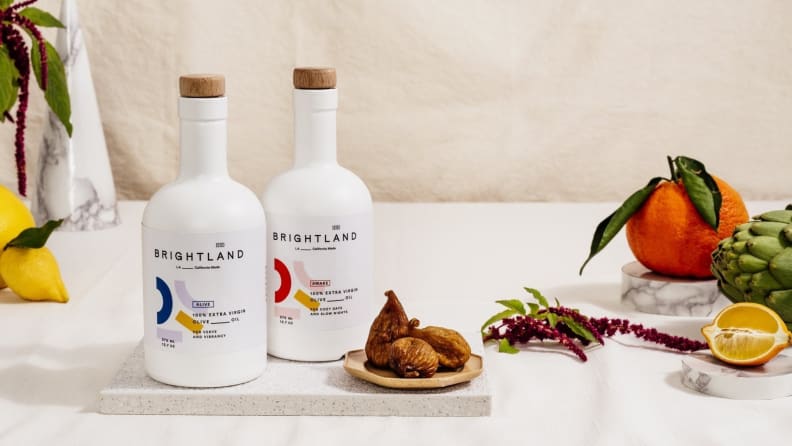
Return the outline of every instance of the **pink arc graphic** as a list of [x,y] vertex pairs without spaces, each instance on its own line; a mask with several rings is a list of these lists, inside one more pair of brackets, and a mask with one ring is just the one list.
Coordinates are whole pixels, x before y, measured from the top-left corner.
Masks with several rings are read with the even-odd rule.
[[[280,278],[280,287],[274,292],[274,301],[276,304],[282,302],[288,298],[291,292],[292,286],[292,279],[288,268],[280,259],[274,258],[274,268]],[[311,297],[312,296],[298,287],[293,297],[295,300],[307,308],[311,311],[316,311],[320,305],[319,301]],[[308,276],[303,262],[299,261],[294,263],[294,271],[299,281],[308,289],[312,289],[310,276]],[[324,290],[325,286],[313,287],[313,289]]]
[[295,261],[294,264],[295,273],[298,279],[303,286],[307,288],[314,289],[320,291],[324,291],[328,286],[311,286],[312,278],[308,274],[305,268],[304,262],[300,261]]

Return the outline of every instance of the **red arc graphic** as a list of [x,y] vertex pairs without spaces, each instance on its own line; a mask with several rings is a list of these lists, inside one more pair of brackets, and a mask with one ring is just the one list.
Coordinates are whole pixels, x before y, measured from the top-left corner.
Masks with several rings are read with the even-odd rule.
[[281,284],[279,289],[275,291],[275,303],[279,303],[285,300],[289,295],[291,287],[291,277],[287,267],[283,262],[276,258],[274,260],[274,268],[279,275],[280,276]]

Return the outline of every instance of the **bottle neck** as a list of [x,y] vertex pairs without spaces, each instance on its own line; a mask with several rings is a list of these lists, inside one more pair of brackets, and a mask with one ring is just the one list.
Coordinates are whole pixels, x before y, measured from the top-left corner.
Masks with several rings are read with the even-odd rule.
[[226,97],[208,98],[191,98],[179,97],[180,132],[180,169],[179,176],[180,180],[197,177],[228,177],[227,160],[227,101]]
[[336,164],[336,127],[337,89],[311,90],[294,89],[294,130],[295,152],[294,167],[305,167],[326,164]]

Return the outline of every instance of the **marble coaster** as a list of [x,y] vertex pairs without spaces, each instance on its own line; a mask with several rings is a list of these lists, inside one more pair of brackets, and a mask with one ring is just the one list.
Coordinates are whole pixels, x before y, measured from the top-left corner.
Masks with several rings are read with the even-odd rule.
[[655,273],[646,268],[638,262],[632,262],[622,266],[622,278],[621,297],[622,303],[632,306],[639,311],[647,313],[680,316],[693,316],[702,317],[715,313],[731,303],[719,292],[716,279],[706,280],[688,279],[667,277]]
[[702,352],[689,355],[682,359],[682,384],[696,391],[715,396],[733,399],[753,399],[758,400],[774,399],[792,395],[792,357],[781,354],[763,366],[743,368],[728,365],[717,360],[708,352]]
[[[476,417],[490,415],[492,396],[486,370],[472,381],[445,388],[426,390],[401,390],[384,388],[349,375],[343,368],[342,361],[315,363],[288,361],[270,357],[264,374],[256,380],[240,385],[221,388],[203,389],[174,387],[154,381],[145,374],[143,362],[142,342],[136,348],[111,383],[99,393],[99,411],[106,414],[240,415],[401,416],[418,416],[422,417],[445,416]],[[466,336],[474,353],[483,355],[483,347],[479,335]]]

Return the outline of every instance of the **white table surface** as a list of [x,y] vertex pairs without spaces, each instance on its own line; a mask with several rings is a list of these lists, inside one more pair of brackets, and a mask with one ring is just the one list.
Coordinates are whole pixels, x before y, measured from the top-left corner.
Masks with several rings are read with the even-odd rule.
[[[88,233],[56,232],[51,241],[72,299],[68,304],[22,302],[7,290],[0,292],[0,441],[1,445],[64,444],[319,444],[417,445],[436,444],[698,444],[758,444],[760,439],[792,439],[792,398],[767,401],[735,401],[706,396],[683,387],[679,381],[680,355],[653,348],[643,348],[625,337],[589,351],[589,362],[583,363],[562,351],[530,348],[516,355],[499,354],[494,346],[487,347],[485,358],[493,391],[493,416],[484,418],[119,416],[97,414],[97,392],[108,383],[142,336],[140,239],[139,226],[144,202],[125,202],[120,205],[123,225],[111,230]],[[592,316],[620,316],[680,335],[697,336],[704,319],[676,318],[636,313],[621,306],[619,298],[620,267],[632,259],[622,234],[590,264],[581,278],[576,272],[586,256],[593,229],[617,204],[399,204],[379,203],[375,205],[376,290],[396,289],[408,313],[428,323],[472,331],[499,309],[494,300],[514,297],[527,298],[520,287],[533,286]],[[785,202],[756,202],[749,205],[751,213],[784,207]]]

